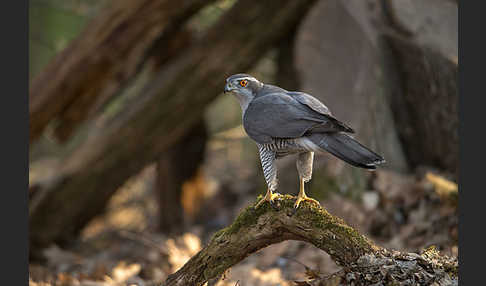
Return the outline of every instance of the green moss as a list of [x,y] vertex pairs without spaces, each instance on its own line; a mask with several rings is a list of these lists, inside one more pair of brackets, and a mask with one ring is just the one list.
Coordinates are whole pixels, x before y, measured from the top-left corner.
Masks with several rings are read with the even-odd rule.
[[211,240],[216,239],[222,235],[223,235],[227,228],[224,228],[218,231],[213,235]]
[[275,203],[279,205],[277,210],[273,209],[273,208],[269,203],[265,203],[255,209],[256,204],[264,197],[261,195],[259,195],[253,204],[249,206],[242,211],[231,225],[219,231],[213,235],[213,239],[224,234],[229,235],[238,232],[241,227],[248,227],[257,223],[259,217],[264,214],[268,212],[275,212],[285,208],[292,207],[294,203],[296,198],[290,195],[286,194],[287,195],[280,195],[276,198]]
[[231,225],[217,232],[213,235],[213,239],[214,239],[224,234],[226,235],[230,235],[237,232],[242,227],[247,227],[256,223],[259,217],[266,212],[271,210],[270,205],[266,203],[262,205],[256,209],[254,207],[256,204],[263,196],[259,195],[256,201],[253,205],[249,206],[242,211]]
[[[346,225],[342,219],[333,216],[320,206],[313,203],[303,202],[295,214],[299,220],[309,222],[313,227],[323,229],[329,229],[333,232],[342,237],[345,237],[353,241],[359,245],[364,249],[369,249],[372,244],[369,240],[360,234],[350,226]],[[296,198],[296,197],[287,194],[283,195],[279,195],[274,203],[278,204],[278,209],[276,210],[268,203],[262,204],[259,208],[255,209],[255,206],[259,200],[263,198],[263,196],[259,195],[254,203],[243,210],[231,225],[217,232],[213,235],[213,239],[216,239],[224,235],[230,235],[238,232],[243,227],[250,227],[257,224],[258,218],[268,212],[277,212],[286,209],[293,208]]]
[[351,227],[345,224],[343,220],[337,217],[333,216],[323,208],[314,204],[305,204],[297,213],[299,220],[309,221],[313,227],[323,229],[329,229],[333,232],[343,237],[345,237],[353,241],[358,244],[361,248],[365,249],[369,249],[373,245],[367,238],[362,235],[357,231]]

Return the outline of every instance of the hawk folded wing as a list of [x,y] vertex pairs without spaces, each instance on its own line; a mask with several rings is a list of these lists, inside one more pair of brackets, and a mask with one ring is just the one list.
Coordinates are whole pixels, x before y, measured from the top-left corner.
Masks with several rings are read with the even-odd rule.
[[350,132],[353,130],[340,122],[331,115],[325,105],[312,98],[306,97],[304,93],[275,92],[255,98],[250,104],[246,110],[243,119],[243,123],[245,130],[252,139],[261,144],[271,143],[273,138],[296,138],[304,136],[305,134],[343,131]]

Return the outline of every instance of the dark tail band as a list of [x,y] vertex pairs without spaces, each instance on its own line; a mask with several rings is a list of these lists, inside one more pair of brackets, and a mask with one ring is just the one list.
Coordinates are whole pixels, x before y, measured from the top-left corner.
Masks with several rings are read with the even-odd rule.
[[354,166],[367,169],[376,169],[376,165],[380,164],[385,162],[384,158],[361,144],[350,136],[344,133],[317,133],[309,136],[308,138],[321,149],[322,149],[328,152],[342,160]]

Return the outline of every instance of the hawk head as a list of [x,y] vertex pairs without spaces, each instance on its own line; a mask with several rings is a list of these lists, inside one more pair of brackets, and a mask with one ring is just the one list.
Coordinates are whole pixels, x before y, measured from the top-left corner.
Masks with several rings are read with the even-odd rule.
[[249,103],[254,97],[259,89],[264,85],[262,83],[252,76],[247,74],[234,74],[226,79],[226,84],[224,90],[225,93],[230,92],[234,93],[241,105],[242,109],[246,109]]

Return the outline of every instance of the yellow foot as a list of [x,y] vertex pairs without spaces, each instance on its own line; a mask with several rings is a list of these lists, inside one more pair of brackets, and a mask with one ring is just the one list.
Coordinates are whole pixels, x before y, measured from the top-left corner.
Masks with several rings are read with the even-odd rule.
[[296,202],[294,204],[294,208],[297,209],[302,201],[307,201],[312,202],[320,206],[320,203],[316,200],[306,196],[307,195],[302,195],[304,196],[298,196]]
[[274,200],[277,196],[278,198],[278,193],[273,193],[268,189],[266,194],[264,198],[263,198],[255,205],[255,209],[259,207],[263,203],[268,201],[272,206],[274,201]]

